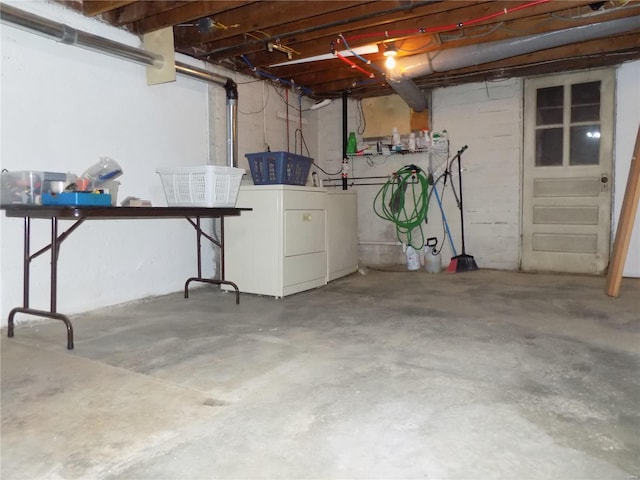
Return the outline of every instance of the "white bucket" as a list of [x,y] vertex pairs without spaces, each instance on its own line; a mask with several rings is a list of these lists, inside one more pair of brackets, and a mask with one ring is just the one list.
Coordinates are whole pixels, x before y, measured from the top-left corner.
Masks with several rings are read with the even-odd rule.
[[408,246],[406,250],[407,268],[411,271],[419,270],[421,266],[420,263],[420,255],[412,246]]

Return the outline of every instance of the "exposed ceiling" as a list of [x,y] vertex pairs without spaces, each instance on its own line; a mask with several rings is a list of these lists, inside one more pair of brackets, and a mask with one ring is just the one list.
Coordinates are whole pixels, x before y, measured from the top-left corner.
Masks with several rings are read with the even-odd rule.
[[[383,51],[386,44],[395,43],[399,58],[429,52],[433,55],[442,50],[533,35],[622,18],[638,18],[638,27],[629,32],[543,50],[487,63],[434,73],[412,79],[418,87],[424,89],[470,82],[613,65],[640,58],[640,1],[603,1],[599,2],[534,0],[526,1],[325,1],[224,1],[137,1],[59,0],[83,13],[140,35],[167,27],[173,27],[175,51],[233,70],[298,86],[313,99],[332,98],[347,90],[352,97],[363,98],[394,93],[386,82]],[[333,52],[358,51],[362,47],[367,53],[341,58]],[[299,64],[275,66],[291,60],[305,60]],[[309,60],[320,55],[327,59]]]

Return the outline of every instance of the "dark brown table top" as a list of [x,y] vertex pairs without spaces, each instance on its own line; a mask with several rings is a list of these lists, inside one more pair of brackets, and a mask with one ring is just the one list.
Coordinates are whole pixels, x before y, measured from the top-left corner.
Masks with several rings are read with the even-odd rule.
[[122,218],[169,218],[192,217],[209,217],[238,216],[243,211],[250,211],[250,208],[181,207],[131,207],[97,206],[71,206],[49,205],[45,206],[33,205],[9,204],[11,205],[0,205],[0,209],[5,210],[6,217],[23,217],[49,219],[56,217],[60,219],[99,218],[117,219]]

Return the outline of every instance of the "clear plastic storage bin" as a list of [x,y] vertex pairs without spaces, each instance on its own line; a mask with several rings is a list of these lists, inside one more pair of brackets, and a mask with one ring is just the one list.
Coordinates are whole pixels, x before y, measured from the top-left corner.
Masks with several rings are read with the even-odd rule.
[[15,171],[13,172],[2,172],[0,178],[0,188],[1,204],[39,204],[41,200],[42,189],[44,181],[44,172],[32,171]]

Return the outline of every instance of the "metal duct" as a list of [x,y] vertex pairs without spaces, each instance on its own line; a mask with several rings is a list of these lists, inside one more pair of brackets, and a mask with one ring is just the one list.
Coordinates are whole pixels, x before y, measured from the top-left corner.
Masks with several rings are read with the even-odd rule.
[[237,102],[238,96],[237,85],[229,78],[176,61],[175,66],[176,72],[201,80],[216,84],[225,88],[227,96],[227,150],[227,166],[238,168],[238,163],[237,145],[238,131]]
[[[0,3],[0,19],[2,23],[11,26],[55,40],[59,42],[84,48],[103,54],[107,54],[146,66],[162,67],[164,60],[162,56],[120,43],[86,32],[77,30],[67,25],[29,13],[6,4]],[[237,100],[238,96],[237,87],[232,79],[176,61],[175,66],[176,72],[196,79],[224,87],[227,93],[227,165],[232,166],[237,166]]]
[[415,111],[423,111],[427,106],[427,101],[424,94],[411,79],[432,74],[436,72],[444,72],[495,61],[511,57],[565,45],[587,41],[622,33],[640,28],[640,15],[626,18],[523,37],[502,41],[497,41],[400,58],[396,62],[396,67],[388,74],[388,83],[401,98]]

